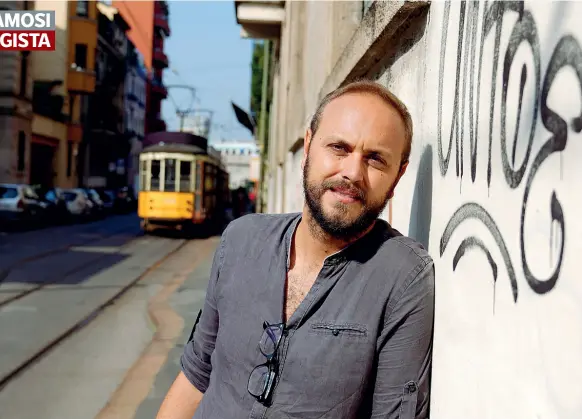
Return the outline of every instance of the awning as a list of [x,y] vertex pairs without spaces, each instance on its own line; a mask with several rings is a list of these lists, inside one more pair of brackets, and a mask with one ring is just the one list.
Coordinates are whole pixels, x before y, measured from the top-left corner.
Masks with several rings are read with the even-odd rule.
[[231,102],[233,108],[236,116],[239,123],[245,127],[250,131],[252,135],[255,135],[255,131],[256,125],[254,118],[248,113],[238,106],[235,103]]

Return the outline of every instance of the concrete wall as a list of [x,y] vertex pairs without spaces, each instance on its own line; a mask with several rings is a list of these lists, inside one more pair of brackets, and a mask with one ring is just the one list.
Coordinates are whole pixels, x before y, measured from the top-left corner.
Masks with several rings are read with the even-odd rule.
[[[270,148],[268,211],[296,211],[301,205],[301,195],[294,192],[301,179],[300,148],[289,154],[304,130],[307,117],[314,111],[317,99],[343,82],[361,76],[377,79],[394,91],[408,106],[416,126],[410,166],[392,201],[392,224],[425,244],[435,260],[437,276],[435,340],[431,418],[579,418],[582,410],[582,284],[576,262],[582,251],[582,222],[577,214],[582,205],[582,166],[578,165],[582,151],[582,29],[579,22],[582,3],[444,3],[374,2],[358,28],[338,25],[336,2],[288,2],[281,49],[277,105],[286,109],[271,116],[279,128]],[[333,54],[329,42],[319,42],[326,33],[345,40],[342,54]],[[290,56],[299,59],[285,71]]]

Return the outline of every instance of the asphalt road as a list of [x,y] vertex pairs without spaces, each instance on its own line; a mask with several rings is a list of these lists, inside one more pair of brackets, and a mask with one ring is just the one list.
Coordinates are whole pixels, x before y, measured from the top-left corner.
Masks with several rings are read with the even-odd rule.
[[187,240],[179,237],[145,236],[140,233],[138,218],[134,214],[113,217],[97,222],[0,236],[0,387],[0,417],[37,418],[153,418],[169,386],[179,370],[179,356],[203,301],[212,259],[219,238]]

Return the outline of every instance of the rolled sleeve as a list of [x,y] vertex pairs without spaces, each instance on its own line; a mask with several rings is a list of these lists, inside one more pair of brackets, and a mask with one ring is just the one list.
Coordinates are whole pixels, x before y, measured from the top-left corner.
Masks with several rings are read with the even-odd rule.
[[374,386],[371,418],[396,419],[423,419],[428,417],[429,401],[429,385],[431,364],[434,308],[434,264],[431,259],[427,264],[421,264],[411,273],[412,279],[408,284],[392,310],[388,312],[384,328],[378,339],[378,361],[377,374]]
[[180,362],[182,371],[188,379],[197,389],[203,393],[207,390],[210,382],[210,377],[212,369],[211,361],[211,357],[214,350],[216,338],[218,332],[219,318],[216,302],[217,284],[220,274],[220,270],[223,263],[226,231],[223,234],[219,245],[214,255],[204,305],[198,323],[195,327],[192,337],[186,345],[182,354]]

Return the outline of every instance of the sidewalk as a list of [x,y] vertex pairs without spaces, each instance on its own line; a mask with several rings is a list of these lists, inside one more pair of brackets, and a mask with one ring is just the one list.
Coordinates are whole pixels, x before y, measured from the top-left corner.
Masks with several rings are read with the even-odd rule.
[[198,313],[203,307],[208,279],[214,253],[218,239],[207,244],[213,249],[204,250],[208,253],[192,272],[188,275],[186,280],[168,297],[167,304],[172,311],[184,320],[181,333],[174,346],[168,353],[166,361],[158,373],[147,397],[141,404],[136,412],[135,419],[150,419],[155,417],[167,392],[180,370],[180,358],[185,344],[190,334]]

